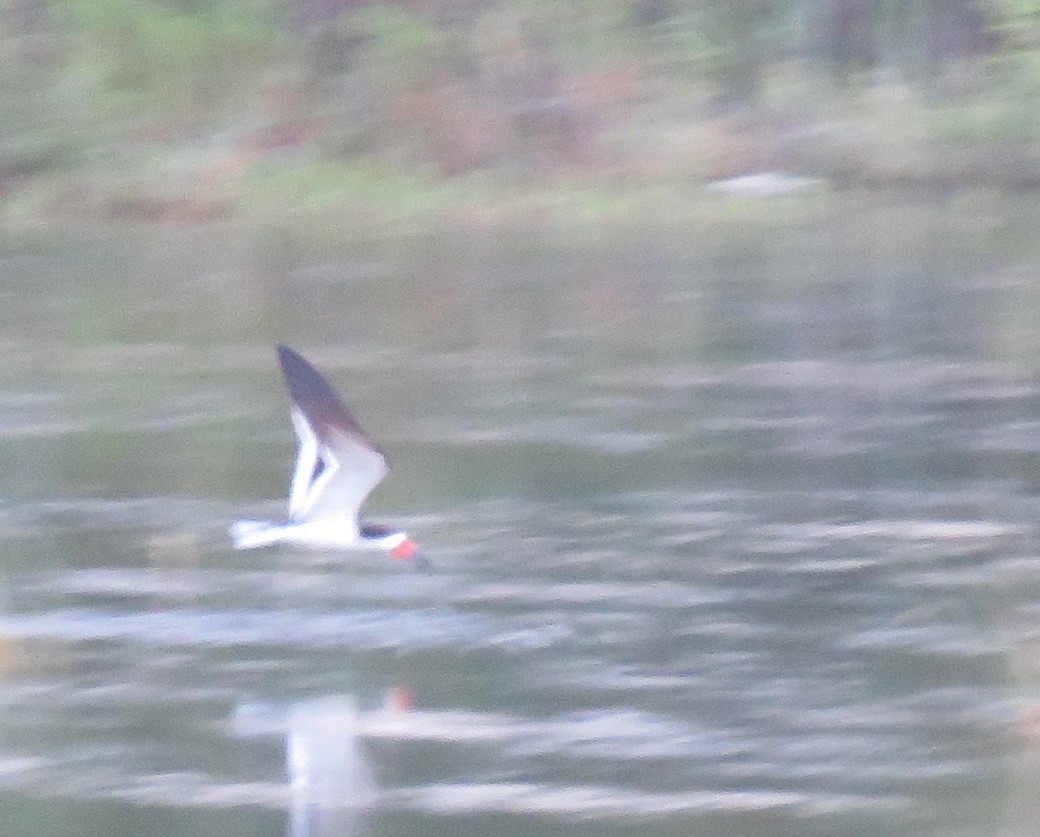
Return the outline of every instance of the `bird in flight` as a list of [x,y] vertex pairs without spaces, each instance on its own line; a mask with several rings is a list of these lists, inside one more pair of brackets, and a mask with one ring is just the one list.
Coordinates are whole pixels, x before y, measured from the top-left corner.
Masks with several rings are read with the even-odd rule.
[[291,401],[291,418],[298,444],[297,456],[291,479],[287,521],[239,520],[231,527],[231,536],[235,549],[249,549],[278,544],[288,544],[328,550],[382,552],[396,558],[414,560],[419,567],[427,566],[427,562],[407,533],[360,522],[360,509],[369,494],[388,472],[386,457],[380,448],[362,428],[336,392],[318,371],[302,356],[287,346],[277,345],[278,356]]

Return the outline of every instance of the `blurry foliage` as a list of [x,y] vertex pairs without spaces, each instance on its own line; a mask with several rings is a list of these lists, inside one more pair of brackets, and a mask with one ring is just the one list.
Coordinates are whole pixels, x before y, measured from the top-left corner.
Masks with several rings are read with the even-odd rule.
[[[956,172],[978,165],[985,176],[1040,180],[1040,110],[1040,0],[528,0],[522,4],[499,0],[118,0],[0,0],[0,190],[50,189],[37,204],[84,210],[120,208],[154,217],[208,217],[263,203],[266,188],[305,201],[307,193],[345,192],[372,201],[473,172],[495,172],[508,184],[583,179],[607,183],[721,177],[769,167],[843,179],[939,175],[945,149],[957,149]],[[990,143],[1011,162],[998,174],[986,147]],[[370,180],[396,183],[390,191],[370,187]]]
[[55,11],[55,29],[64,35],[68,71],[87,74],[95,79],[99,108],[120,112],[131,109],[147,114],[197,117],[204,117],[209,107],[232,92],[232,85],[260,71],[271,57],[269,51],[274,39],[271,11],[264,0],[239,0],[235,3],[179,4],[133,0],[68,0]]
[[350,23],[356,27],[365,44],[364,55],[374,68],[377,76],[388,92],[398,92],[434,83],[444,70],[448,51],[448,33],[406,9],[389,6],[375,5],[362,10],[349,17]]

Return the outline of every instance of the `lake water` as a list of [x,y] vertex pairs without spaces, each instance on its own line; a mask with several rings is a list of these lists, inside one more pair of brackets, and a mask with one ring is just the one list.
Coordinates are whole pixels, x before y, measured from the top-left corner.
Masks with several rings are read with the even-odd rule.
[[[793,216],[643,230],[498,230],[324,244],[281,227],[147,227],[3,244],[0,257],[0,833],[25,836],[390,835],[979,835],[1036,833],[1040,729],[1040,561],[1034,523],[1040,511],[1040,272],[1030,268],[1035,206],[996,199],[822,206]],[[234,553],[224,534],[234,518],[282,514],[294,444],[273,343],[290,343],[322,369],[389,453],[394,470],[369,503],[371,520],[403,524],[437,565],[425,575],[384,559],[329,556],[286,549]]]

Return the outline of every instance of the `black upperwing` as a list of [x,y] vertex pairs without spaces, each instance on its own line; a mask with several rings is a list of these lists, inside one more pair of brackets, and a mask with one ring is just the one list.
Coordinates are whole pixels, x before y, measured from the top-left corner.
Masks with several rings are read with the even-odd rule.
[[321,441],[326,442],[332,429],[352,435],[364,444],[385,457],[384,453],[375,442],[363,429],[338,394],[318,371],[302,356],[287,346],[279,344],[277,349],[285,380],[291,399],[300,410]]

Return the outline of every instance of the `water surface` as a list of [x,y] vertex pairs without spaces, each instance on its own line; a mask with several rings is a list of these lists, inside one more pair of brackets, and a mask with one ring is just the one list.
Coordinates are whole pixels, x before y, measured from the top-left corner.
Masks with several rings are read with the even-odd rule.
[[[1040,318],[1020,208],[988,203],[988,214],[901,203],[743,229],[631,230],[613,236],[536,231],[318,245],[276,228],[136,228],[29,247],[9,242],[0,262],[5,362],[0,370],[0,823],[13,835],[209,835],[538,835],[1013,834],[1034,821],[1039,567],[1036,549]],[[235,517],[282,514],[294,446],[272,344],[287,341],[323,369],[389,453],[394,471],[370,502],[372,519],[403,524],[437,563],[430,575],[372,558],[345,560],[287,549],[234,553],[224,532]]]

